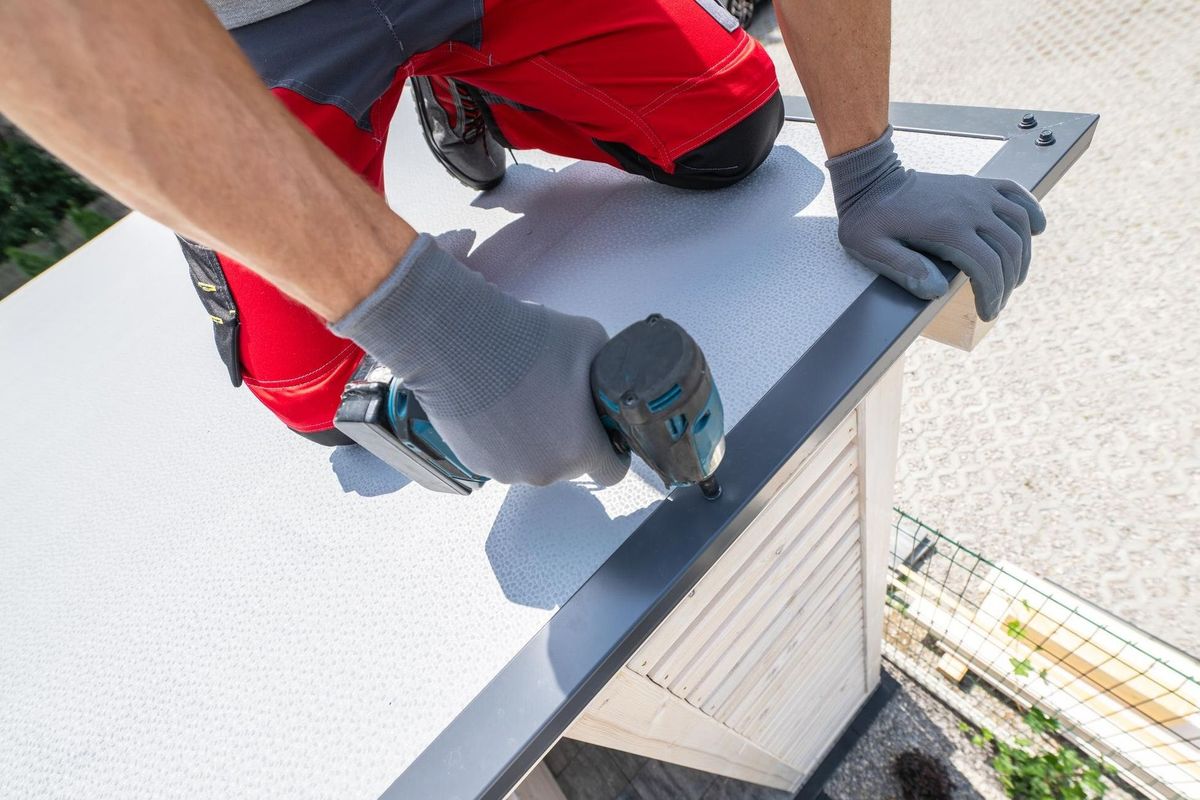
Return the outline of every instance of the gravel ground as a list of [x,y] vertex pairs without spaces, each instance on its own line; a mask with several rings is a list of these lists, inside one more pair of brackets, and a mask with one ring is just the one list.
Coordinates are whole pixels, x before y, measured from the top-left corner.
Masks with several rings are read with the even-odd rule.
[[[1050,228],[1035,243],[1032,273],[992,332],[971,355],[922,340],[908,352],[897,504],[974,549],[1051,579],[1191,653],[1200,648],[1200,365],[1200,342],[1196,322],[1200,283],[1190,271],[1200,252],[1200,5],[1190,2],[1087,2],[957,3],[950,0],[902,0],[894,9],[892,96],[894,100],[1094,112],[1103,116],[1091,149],[1045,200]],[[785,91],[801,93],[767,8],[753,26],[778,63]]]
[[[959,718],[940,702],[901,672],[885,662],[885,670],[901,687],[881,711],[865,734],[843,760],[824,788],[831,800],[901,800],[901,787],[890,769],[897,755],[907,750],[916,750],[941,762],[953,784],[951,794],[954,800],[1005,800],[1006,796],[990,764],[990,753],[971,744],[967,735],[959,729]],[[1111,787],[1106,797],[1110,800],[1132,800],[1132,796],[1118,787]]]
[[900,800],[901,787],[891,772],[892,762],[899,753],[908,750],[916,750],[939,760],[946,769],[953,785],[953,800],[1005,800],[1005,795],[990,766],[986,752],[971,745],[966,735],[959,730],[957,716],[891,665],[885,665],[885,671],[900,683],[900,688],[883,709],[868,730],[842,762],[824,789],[832,800]]

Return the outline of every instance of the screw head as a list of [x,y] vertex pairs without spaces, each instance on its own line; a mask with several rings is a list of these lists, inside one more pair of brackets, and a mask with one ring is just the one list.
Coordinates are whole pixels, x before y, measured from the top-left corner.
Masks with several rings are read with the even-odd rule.
[[627,406],[635,406],[639,400],[634,392],[630,391],[623,394],[621,399],[623,404]]
[[1041,130],[1036,140],[1036,144],[1040,146],[1047,146],[1055,143],[1055,138],[1053,132],[1049,128]]
[[1019,129],[1031,129],[1037,125],[1037,119],[1033,113],[1025,113],[1018,124]]

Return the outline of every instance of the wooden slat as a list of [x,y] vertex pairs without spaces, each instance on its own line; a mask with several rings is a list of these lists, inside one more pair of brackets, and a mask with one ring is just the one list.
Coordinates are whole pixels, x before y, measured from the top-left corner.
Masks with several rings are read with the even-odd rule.
[[[1200,743],[1200,686],[1186,677],[1180,670],[1200,675],[1200,664],[1177,651],[1169,652],[1151,642],[1143,642],[1144,647],[1133,647],[1126,642],[1138,635],[1130,629],[1124,639],[1097,623],[1116,628],[1120,623],[1105,612],[1062,590],[1007,565],[1005,571],[994,570],[988,605],[989,612],[1000,616],[996,624],[1006,626],[1013,622],[1021,627],[1022,634],[1014,646],[1034,648],[1107,693],[1112,695],[1182,738]],[[1179,662],[1176,669],[1166,665],[1171,661]],[[1151,649],[1160,651],[1159,657],[1150,654]],[[1010,601],[1003,608],[999,607],[1006,598]]]
[[760,747],[628,668],[622,668],[567,731],[568,737],[738,779],[787,790],[800,779],[800,773]]
[[850,569],[842,573],[844,586],[832,588],[831,592],[837,599],[813,625],[806,625],[800,635],[785,647],[769,662],[758,683],[751,684],[739,703],[721,711],[730,724],[744,730],[748,720],[764,718],[774,714],[774,709],[787,703],[791,697],[807,690],[806,680],[820,664],[824,663],[831,649],[837,645],[836,638],[860,627],[862,621],[851,619],[851,609],[859,607],[855,592],[846,592],[845,588],[852,585],[856,588],[859,581],[859,567],[850,553]]
[[834,668],[830,666],[844,653],[861,646],[861,603],[856,597],[852,603],[830,618],[827,630],[821,632],[809,648],[794,659],[765,686],[755,702],[737,717],[731,726],[756,741],[781,721],[790,719],[790,709],[815,702],[828,675]]
[[823,551],[844,552],[849,544],[857,544],[856,539],[846,534],[856,523],[859,511],[856,503],[857,487],[852,483],[836,494],[810,525],[813,530],[825,529],[819,534],[803,533],[779,556],[766,574],[756,578],[742,597],[735,601],[732,592],[729,600],[736,603],[697,652],[696,656],[669,687],[675,694],[685,697],[694,705],[701,705],[706,695],[692,689],[709,675],[727,675],[775,619],[795,608],[796,593],[807,582],[815,579],[839,561],[820,555]]
[[862,696],[861,684],[855,683],[857,667],[860,663],[863,653],[862,642],[848,642],[827,656],[828,664],[803,697],[797,696],[773,718],[770,725],[759,736],[764,748],[786,761],[796,758],[797,743],[830,736],[829,723],[847,691]]
[[760,582],[769,582],[772,589],[780,583],[785,567],[777,567],[781,559],[794,568],[814,536],[821,536],[836,516],[851,508],[851,513],[857,514],[857,508],[852,506],[858,498],[858,483],[854,475],[858,456],[851,446],[827,474],[827,480],[820,480],[794,509],[794,514],[778,520],[768,544],[715,594],[702,615],[695,622],[647,673],[655,682],[672,688],[678,694],[686,694],[686,689],[672,686],[705,647],[718,646],[714,641],[715,633],[724,626],[749,594],[761,599]]
[[922,333],[923,336],[964,351],[971,351],[994,326],[995,321],[983,322],[976,313],[974,293],[969,283],[955,293],[929,324]]
[[1040,656],[1056,662],[1148,717],[1156,723],[1170,729],[1185,740],[1200,740],[1200,709],[1180,694],[1176,694],[1147,675],[1139,672],[1121,660],[1121,656],[1106,652],[1043,614],[1035,613],[1025,616],[1015,611],[1009,618],[1021,623],[1023,635],[1017,646],[1026,645],[1037,650]]
[[678,605],[635,654],[627,665],[636,672],[644,674],[654,665],[660,662],[673,645],[693,627],[715,595],[725,587],[746,561],[754,557],[767,539],[775,530],[778,520],[792,511],[797,489],[808,490],[812,484],[852,443],[857,432],[855,414],[851,413],[797,470],[787,484],[739,538],[714,565],[688,596]]
[[831,706],[821,718],[815,720],[812,733],[802,732],[795,739],[790,749],[786,751],[784,758],[802,772],[809,773],[833,745],[852,720],[855,713],[869,697],[869,693],[857,691],[851,675],[847,675],[845,687],[846,691],[839,702]]
[[818,626],[827,622],[833,609],[844,607],[849,593],[858,591],[858,560],[853,548],[848,548],[838,564],[821,575],[814,575],[800,594],[794,610],[777,616],[772,625],[726,676],[707,675],[705,681],[718,681],[711,689],[702,682],[697,687],[697,691],[707,691],[707,698],[701,706],[702,710],[724,721],[755,684],[759,685],[773,677],[796,652],[802,652]]
[[860,570],[856,564],[847,581],[855,590],[843,600],[839,594],[840,604],[832,607],[821,623],[805,630],[806,639],[799,639],[795,648],[782,654],[781,663],[775,663],[759,683],[752,686],[744,698],[730,710],[726,723],[738,730],[748,732],[755,721],[770,715],[773,709],[789,702],[790,698],[804,691],[806,681],[835,645],[837,637],[850,635],[851,631],[861,631],[861,619],[851,618],[855,609],[862,610],[859,592]]
[[[810,674],[804,675],[795,681],[796,690],[786,697],[786,702],[777,706],[764,720],[752,736],[771,752],[781,753],[786,749],[785,743],[794,739],[792,732],[821,708],[827,707],[829,695],[844,681],[852,681],[862,674],[855,668],[860,665],[863,649],[860,626],[852,626],[848,629],[853,635],[845,636],[845,641],[834,641],[828,649],[820,654]],[[857,688],[862,691],[861,682]]]
[[828,620],[829,630],[816,637],[808,649],[787,665],[787,670],[778,674],[778,680],[770,689],[758,693],[749,704],[736,710],[729,724],[735,729],[757,740],[764,730],[778,721],[789,719],[787,709],[796,704],[817,702],[826,665],[842,651],[851,649],[855,643],[849,640],[858,636],[860,629],[852,617],[854,613],[862,614],[857,602]]
[[814,650],[821,635],[828,631],[838,614],[847,612],[858,592],[859,571],[856,563],[844,579],[839,579],[841,590],[832,589],[813,614],[798,617],[766,654],[760,659],[716,710],[715,716],[728,724],[735,725],[758,700],[766,687],[774,685],[775,679],[805,654]]
[[903,358],[899,358],[869,392],[857,409],[862,487],[860,494],[862,529],[863,592],[865,661],[864,666],[864,688],[869,694],[880,681],[884,605],[894,492],[903,378]]
[[949,653],[943,653],[937,664],[937,670],[954,683],[961,683],[969,669],[965,663]]

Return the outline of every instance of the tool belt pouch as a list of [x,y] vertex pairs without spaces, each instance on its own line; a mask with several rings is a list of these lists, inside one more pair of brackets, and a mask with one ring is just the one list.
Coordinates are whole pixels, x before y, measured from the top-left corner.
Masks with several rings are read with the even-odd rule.
[[213,324],[215,341],[218,352],[228,371],[232,384],[236,387],[242,385],[242,372],[239,357],[239,334],[240,320],[233,298],[216,253],[190,240],[177,236],[188,265],[194,287]]

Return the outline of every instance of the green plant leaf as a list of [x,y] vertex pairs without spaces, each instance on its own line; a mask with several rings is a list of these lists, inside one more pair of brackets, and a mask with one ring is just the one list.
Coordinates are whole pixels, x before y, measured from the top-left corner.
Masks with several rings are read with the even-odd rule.
[[[1008,797],[1018,800],[1092,800],[1103,797],[1107,788],[1100,779],[1100,774],[1109,767],[1069,747],[1060,747],[1049,752],[1035,753],[1028,749],[1031,744],[1030,740],[1018,736],[1012,743],[997,739],[994,744],[995,752],[991,764]],[[1060,723],[1035,707],[1030,710],[1025,719],[1032,729],[1045,733],[1052,733],[1058,729]],[[976,738],[982,741],[982,734]]]
[[90,240],[113,224],[115,220],[86,208],[72,208],[68,213],[69,218],[80,230],[86,239]]
[[1061,726],[1057,719],[1047,715],[1035,706],[1031,708],[1024,718],[1027,725],[1036,733],[1048,733],[1057,732]]
[[22,139],[0,139],[0,252],[52,237],[59,222],[71,208],[84,206],[97,196],[97,192],[43,150]]
[[10,260],[30,277],[34,277],[56,263],[57,259],[32,253],[13,247],[9,247],[4,250],[6,258]]

